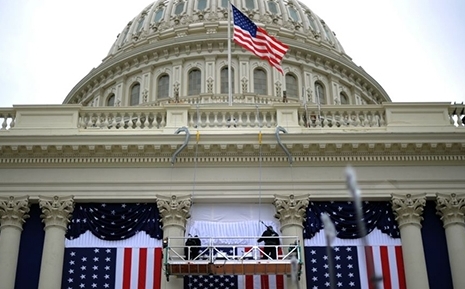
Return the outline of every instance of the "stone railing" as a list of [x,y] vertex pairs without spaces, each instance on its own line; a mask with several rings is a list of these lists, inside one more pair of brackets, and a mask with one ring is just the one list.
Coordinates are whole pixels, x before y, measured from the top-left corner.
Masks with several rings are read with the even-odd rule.
[[174,129],[181,127],[200,128],[206,131],[220,131],[225,128],[248,131],[259,128],[273,128],[281,126],[294,133],[301,133],[317,129],[325,129],[345,131],[349,129],[354,130],[360,129],[393,130],[406,130],[410,127],[417,131],[442,131],[465,127],[465,105],[451,105],[447,103],[386,103],[379,105],[327,105],[319,107],[315,105],[304,105],[296,103],[250,104],[237,104],[230,106],[224,103],[203,105],[197,104],[178,103],[155,106],[123,107],[83,107],[79,105],[51,105],[15,106],[11,108],[0,108],[0,132],[8,132],[28,130],[36,131],[45,130],[63,133],[70,130],[81,131],[99,131],[106,130],[115,131],[148,130],[152,131],[157,130],[163,133],[172,133]]

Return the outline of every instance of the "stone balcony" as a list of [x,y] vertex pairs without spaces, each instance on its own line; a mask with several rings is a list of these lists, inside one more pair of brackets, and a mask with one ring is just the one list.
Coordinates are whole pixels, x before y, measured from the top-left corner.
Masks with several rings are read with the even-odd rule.
[[200,105],[179,103],[181,104],[166,104],[161,106],[121,107],[84,107],[80,105],[19,105],[12,108],[0,108],[0,135],[51,135],[99,133],[146,132],[152,134],[171,134],[180,127],[199,130],[206,134],[242,134],[260,132],[273,132],[277,126],[283,127],[290,133],[303,134],[307,133],[358,132],[368,131],[387,132],[445,132],[464,131],[464,105],[452,105],[448,103],[386,103],[379,105],[326,105],[319,107],[315,105],[304,106],[296,103],[278,103],[263,105],[234,105],[220,104]]

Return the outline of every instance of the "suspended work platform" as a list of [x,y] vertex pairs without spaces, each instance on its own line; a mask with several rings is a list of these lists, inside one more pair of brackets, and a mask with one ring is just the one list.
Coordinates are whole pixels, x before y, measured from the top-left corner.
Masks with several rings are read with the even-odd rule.
[[209,238],[201,237],[202,241],[205,245],[195,245],[191,246],[181,245],[176,246],[173,244],[185,244],[188,238],[170,238],[164,240],[164,260],[165,274],[168,280],[170,275],[178,276],[193,275],[288,275],[295,274],[300,275],[302,263],[300,243],[297,237],[281,237],[281,243],[286,243],[291,245],[284,245],[268,246],[256,244],[257,237],[239,237],[236,239],[249,244],[255,242],[255,245],[232,244],[228,244],[227,241],[231,242],[231,238],[223,239],[220,237]]

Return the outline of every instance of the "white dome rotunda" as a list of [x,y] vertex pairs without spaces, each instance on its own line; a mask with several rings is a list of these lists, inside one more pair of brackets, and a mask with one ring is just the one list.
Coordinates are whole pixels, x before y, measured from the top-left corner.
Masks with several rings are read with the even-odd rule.
[[[158,0],[149,5],[125,26],[101,64],[81,80],[66,97],[64,103],[78,103],[89,106],[155,106],[176,101],[193,104],[228,103],[228,35],[232,36],[232,23],[228,26],[229,1],[195,0],[191,1],[169,0]],[[233,4],[259,26],[264,28],[268,33],[290,47],[282,62],[284,75],[248,51],[231,41],[232,103],[268,103],[281,102],[284,94],[289,102],[328,104],[377,104],[391,100],[383,88],[347,55],[335,35],[324,21],[299,0],[231,0]]]

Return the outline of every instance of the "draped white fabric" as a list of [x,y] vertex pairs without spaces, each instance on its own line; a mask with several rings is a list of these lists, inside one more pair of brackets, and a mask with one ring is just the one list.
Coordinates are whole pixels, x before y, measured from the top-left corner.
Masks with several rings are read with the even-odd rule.
[[84,247],[109,248],[117,248],[130,247],[134,248],[157,247],[162,247],[162,240],[151,238],[148,234],[144,232],[140,232],[136,234],[132,237],[124,240],[109,241],[100,239],[95,236],[89,231],[88,231],[81,235],[77,238],[72,240],[65,239],[65,247],[69,248]]
[[[371,233],[366,236],[366,240],[369,245],[374,246],[382,246],[397,245],[401,245],[401,240],[393,238],[386,234],[385,234],[378,229],[374,229]],[[324,232],[324,230],[319,231],[313,238],[304,240],[305,246],[325,246],[326,242]],[[332,242],[332,246],[353,246],[362,245],[362,239],[346,239],[334,238],[336,239]]]
[[204,245],[212,242],[217,245],[227,244],[236,245],[255,245],[257,239],[266,228],[260,221],[273,227],[279,233],[280,226],[279,221],[274,217],[275,213],[275,207],[270,204],[194,204],[191,208],[191,217],[188,222],[186,232],[186,238],[189,234],[193,236],[198,235]]

